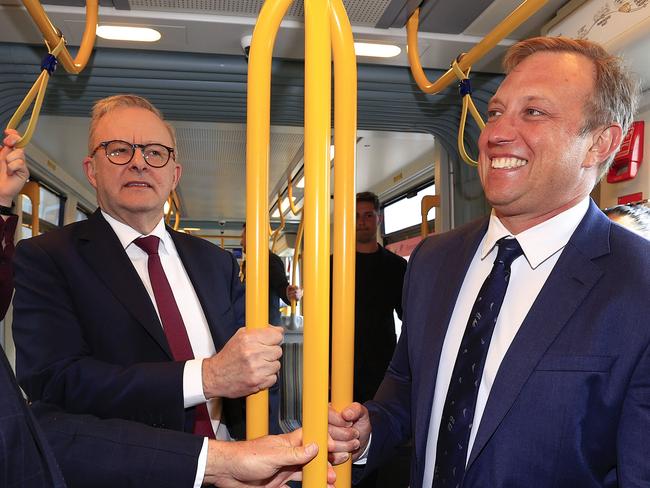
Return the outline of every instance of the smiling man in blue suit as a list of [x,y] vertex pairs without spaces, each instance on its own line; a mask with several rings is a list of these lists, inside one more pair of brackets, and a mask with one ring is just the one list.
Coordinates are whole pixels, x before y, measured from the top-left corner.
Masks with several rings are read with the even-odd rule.
[[425,240],[411,256],[403,294],[404,328],[386,377],[373,401],[352,405],[340,413],[330,410],[331,452],[338,463],[351,452],[354,459],[367,461],[365,471],[371,471],[405,439],[413,437],[411,487],[650,487],[650,242],[608,221],[588,196],[610,163],[634,115],[637,89],[616,59],[592,42],[557,38],[535,38],[518,43],[509,50],[504,63],[508,75],[488,105],[488,122],[479,139],[479,176],[493,213],[487,218]]

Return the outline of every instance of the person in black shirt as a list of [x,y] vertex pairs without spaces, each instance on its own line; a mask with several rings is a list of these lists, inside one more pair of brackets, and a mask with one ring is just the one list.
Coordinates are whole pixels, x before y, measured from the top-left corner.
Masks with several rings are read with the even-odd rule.
[[[303,290],[299,286],[290,285],[287,278],[281,258],[269,250],[269,323],[273,325],[282,325],[279,299],[288,305],[294,300],[300,300],[303,294]],[[240,242],[245,254],[246,251],[246,227],[244,223]]]
[[377,243],[377,227],[381,221],[378,198],[373,192],[358,193],[356,200],[356,252],[355,323],[354,400],[361,403],[372,399],[380,384],[393,354],[396,344],[394,310],[401,319],[402,311],[401,302],[403,282],[407,264],[405,259],[387,250]]

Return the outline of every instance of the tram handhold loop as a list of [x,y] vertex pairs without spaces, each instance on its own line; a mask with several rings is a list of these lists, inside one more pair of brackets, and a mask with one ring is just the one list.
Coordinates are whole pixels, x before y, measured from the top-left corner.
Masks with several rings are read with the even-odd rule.
[[8,129],[16,129],[20,123],[29,106],[34,102],[34,106],[32,112],[28,125],[22,137],[16,142],[15,147],[21,148],[26,146],[31,139],[35,130],[50,76],[56,68],[58,55],[65,48],[65,39],[61,36],[56,46],[52,50],[46,40],[48,49],[48,53],[43,59],[41,66],[41,73],[16,111],[10,120],[7,126]]

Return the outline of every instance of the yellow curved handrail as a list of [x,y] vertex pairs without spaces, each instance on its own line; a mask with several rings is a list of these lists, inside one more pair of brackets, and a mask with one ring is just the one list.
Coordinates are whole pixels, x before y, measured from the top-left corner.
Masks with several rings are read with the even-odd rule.
[[[264,2],[252,36],[248,69],[247,120],[247,172],[247,210],[246,214],[247,230],[246,234],[247,248],[246,326],[250,328],[268,328],[268,238],[269,220],[268,197],[268,177],[270,134],[270,103],[272,50],[280,23],[292,0],[277,0],[272,2]],[[263,390],[246,398],[246,433],[248,440],[268,434],[268,390]]]
[[174,213],[174,219],[173,230],[177,231],[179,229],[180,225],[180,209],[176,207],[176,211]]
[[54,65],[50,68],[42,67],[41,72],[22,102],[19,106],[7,125],[7,129],[16,129],[20,123],[29,106],[34,102],[34,106],[32,112],[28,125],[20,139],[16,142],[15,147],[23,148],[27,145],[33,136],[37,124],[49,79],[56,65],[56,56],[61,52],[64,47],[64,41],[62,37],[53,49],[48,48],[49,54],[54,57]]
[[173,212],[174,203],[173,200],[171,193],[168,197],[167,202],[169,206],[169,208],[167,212],[164,217],[165,218],[165,222],[168,226],[171,221],[171,216]]
[[[466,71],[509,34],[522,24],[548,2],[548,0],[524,0],[513,12],[500,23],[466,54],[462,58],[458,63],[461,70]],[[452,67],[432,83],[428,80],[422,68],[419,56],[417,37],[419,21],[419,9],[416,9],[407,22],[408,57],[414,79],[422,91],[429,94],[436,94],[448,86],[457,78]]]
[[[68,73],[74,74],[78,74],[85,68],[93,48],[96,36],[96,28],[98,21],[98,0],[86,0],[86,19],[85,28],[77,55],[73,60],[67,48],[63,49],[59,56],[59,61]],[[50,46],[56,46],[63,37],[60,32],[52,23],[38,0],[23,0],[23,4],[43,35],[46,43]]]
[[426,238],[429,233],[427,216],[430,209],[434,207],[440,207],[440,195],[426,195],[422,197],[421,204],[421,229],[420,233],[422,238]]
[[65,40],[57,28],[52,23],[38,0],[23,0],[23,4],[43,35],[49,53],[54,59],[49,67],[42,65],[40,75],[8,123],[7,128],[12,129],[17,128],[30,105],[34,102],[31,116],[27,127],[23,135],[14,146],[21,148],[26,146],[33,137],[50,76],[54,71],[58,60],[70,74],[78,74],[86,66],[95,42],[98,13],[98,0],[87,0],[86,9],[86,24],[81,44],[76,58],[73,61],[65,45]]
[[272,239],[271,252],[275,252],[276,246],[279,236],[281,232],[285,228],[286,222],[282,208],[282,196],[280,192],[278,194],[278,200],[277,204],[280,216],[280,225],[276,229],[272,231],[271,237]]
[[468,77],[472,65],[481,58],[503,39],[542,7],[549,0],[525,0],[522,4],[500,23],[480,42],[467,53],[462,54],[458,59],[453,62],[449,70],[432,83],[427,78],[422,68],[419,55],[417,38],[419,22],[419,8],[415,10],[408,20],[407,25],[408,58],[412,74],[420,89],[427,94],[436,94],[448,86],[456,77],[461,81],[461,87],[467,87],[463,94],[461,116],[457,140],[458,149],[461,157],[468,165],[477,166],[477,162],[472,159],[465,150],[464,137],[468,109],[482,131],[485,125],[472,100]]
[[[301,256],[301,252],[302,240],[304,232],[304,213],[303,213],[298,227],[295,244],[293,257],[292,270],[291,283],[294,287],[297,283],[297,268],[300,262]],[[296,300],[292,299],[290,304],[291,308],[291,314],[293,317],[296,313]]]
[[288,177],[287,189],[287,193],[291,212],[296,216],[297,216],[303,211],[303,207],[302,207],[298,209],[294,204],[292,182],[291,176]]
[[[354,151],[356,144],[356,82],[356,67],[350,26],[341,0],[305,0],[305,179],[304,218],[298,230],[294,268],[294,275],[304,239],[302,254],[305,295],[304,305],[303,424],[303,443],[308,444],[314,442],[320,446],[318,456],[303,468],[303,488],[322,488],[327,477],[327,436],[329,360],[329,271],[330,195],[329,191],[330,161],[329,155],[331,99],[321,94],[331,92],[331,53],[335,51],[335,69],[338,76],[349,76],[336,82],[337,166],[337,196],[343,203],[342,207],[336,204],[336,240],[347,240],[351,242],[336,248],[337,260],[343,262],[334,272],[337,277],[345,277],[350,291],[344,294],[344,300],[348,305],[345,318],[337,321],[352,330],[354,313],[354,225],[355,207],[354,184]],[[246,311],[248,327],[264,327],[268,318],[268,253],[262,252],[263,237],[268,233],[268,157],[270,110],[270,75],[272,48],[281,19],[291,0],[277,0],[264,3],[253,35],[249,63],[247,114],[247,208],[247,247],[252,258],[247,279]],[[261,403],[256,394],[247,399],[247,437],[254,437],[266,428],[266,395]],[[352,351],[354,337],[350,334],[344,340]],[[349,389],[348,402],[352,399],[351,387],[336,390]],[[336,485],[345,486],[344,476]],[[345,113],[351,107],[353,111],[352,117]],[[349,354],[348,370],[353,358]],[[346,182],[339,183],[339,178],[347,178]],[[347,382],[351,385],[351,372]]]
[[[332,302],[332,391],[331,395],[333,408],[340,411],[353,402],[355,289],[356,227],[355,159],[357,119],[357,70],[352,31],[342,0],[331,0],[331,26],[334,63],[335,124],[334,197],[334,232]],[[337,488],[351,487],[351,460],[334,468],[337,475]]]

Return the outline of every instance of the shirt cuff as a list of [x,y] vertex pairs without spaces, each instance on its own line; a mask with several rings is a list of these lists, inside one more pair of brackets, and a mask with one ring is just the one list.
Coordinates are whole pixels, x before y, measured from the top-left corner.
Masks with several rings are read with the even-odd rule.
[[208,448],[208,438],[206,437],[203,441],[203,445],[201,450],[199,456],[197,464],[197,471],[193,488],[199,488],[202,486],[206,468],[207,464]]
[[363,452],[359,457],[353,464],[356,465],[364,465],[367,463],[367,459],[371,443],[372,438],[372,434],[371,432],[366,447]]
[[184,408],[188,408],[207,402],[203,391],[202,370],[202,365],[203,359],[193,359],[185,362],[183,373],[183,386]]

